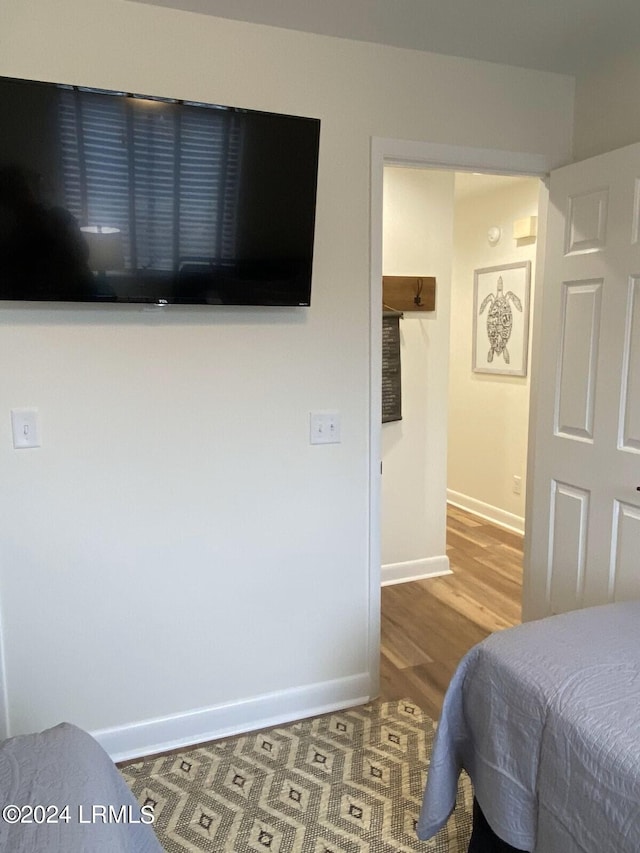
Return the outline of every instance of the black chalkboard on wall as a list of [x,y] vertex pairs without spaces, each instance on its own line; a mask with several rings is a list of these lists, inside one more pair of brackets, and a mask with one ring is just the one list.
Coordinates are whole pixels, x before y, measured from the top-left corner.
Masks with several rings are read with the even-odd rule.
[[382,358],[382,423],[402,420],[401,393],[401,367],[400,344],[400,331],[399,322],[401,314],[394,312],[383,312]]

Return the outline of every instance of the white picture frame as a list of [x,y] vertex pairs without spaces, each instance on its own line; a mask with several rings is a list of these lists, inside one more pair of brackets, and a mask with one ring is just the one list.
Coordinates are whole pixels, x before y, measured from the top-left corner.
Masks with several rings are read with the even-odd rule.
[[527,376],[531,261],[522,262],[477,269],[474,273],[472,368],[475,373]]

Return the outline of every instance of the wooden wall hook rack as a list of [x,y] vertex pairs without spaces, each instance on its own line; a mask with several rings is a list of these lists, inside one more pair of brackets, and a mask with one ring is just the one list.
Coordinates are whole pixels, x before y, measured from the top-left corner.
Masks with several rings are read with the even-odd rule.
[[387,310],[403,312],[422,311],[435,311],[436,281],[435,277],[429,276],[383,276],[383,307]]

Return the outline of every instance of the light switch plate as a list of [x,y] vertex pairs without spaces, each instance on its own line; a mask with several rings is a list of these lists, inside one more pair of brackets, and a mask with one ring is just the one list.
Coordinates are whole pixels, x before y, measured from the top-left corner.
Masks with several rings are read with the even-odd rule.
[[18,449],[41,447],[40,436],[38,409],[12,409],[11,414],[13,441],[13,447]]
[[310,444],[323,444],[340,443],[341,439],[340,432],[340,413],[336,411],[318,411],[310,413]]

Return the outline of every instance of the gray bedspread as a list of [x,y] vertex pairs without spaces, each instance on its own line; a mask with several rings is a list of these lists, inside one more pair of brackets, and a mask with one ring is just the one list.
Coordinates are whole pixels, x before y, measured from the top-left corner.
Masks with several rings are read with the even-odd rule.
[[[0,851],[8,853],[163,853],[150,825],[140,822],[144,818],[131,792],[110,758],[93,738],[74,726],[65,723],[41,733],[11,738],[0,744]],[[17,816],[21,817],[17,823],[11,823]],[[35,809],[37,805],[47,810]]]
[[477,800],[494,832],[513,847],[538,853],[638,853],[640,849],[640,602],[626,602],[581,610],[544,619],[496,633],[472,649],[461,662],[447,692],[435,740],[417,832],[421,839],[430,838],[443,826],[454,807],[457,779],[462,767],[470,774]]

